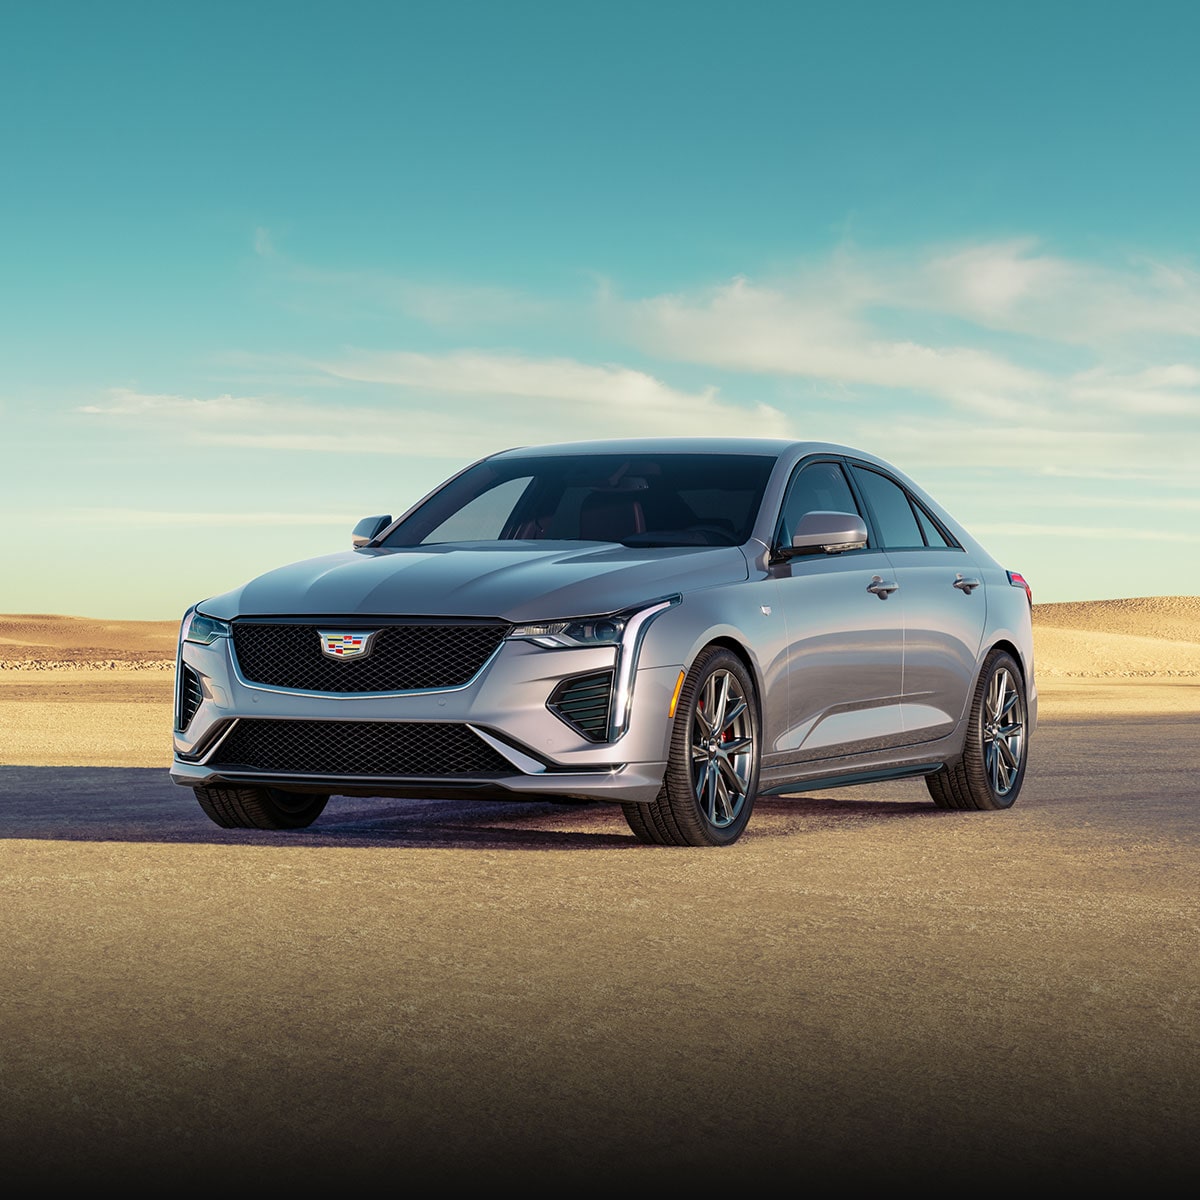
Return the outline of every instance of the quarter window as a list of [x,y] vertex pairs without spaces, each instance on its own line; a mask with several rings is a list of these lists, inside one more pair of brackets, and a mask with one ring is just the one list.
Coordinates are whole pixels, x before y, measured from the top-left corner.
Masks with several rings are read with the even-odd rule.
[[913,508],[916,514],[927,545],[931,547],[949,547],[951,544],[919,503],[914,501]]

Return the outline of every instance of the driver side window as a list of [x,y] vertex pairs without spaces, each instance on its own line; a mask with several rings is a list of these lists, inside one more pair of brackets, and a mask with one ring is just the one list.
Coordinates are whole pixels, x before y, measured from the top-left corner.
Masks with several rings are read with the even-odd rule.
[[797,523],[807,513],[813,511],[834,511],[861,515],[841,466],[833,462],[819,462],[807,465],[793,478],[783,508],[778,537],[779,545],[789,546]]

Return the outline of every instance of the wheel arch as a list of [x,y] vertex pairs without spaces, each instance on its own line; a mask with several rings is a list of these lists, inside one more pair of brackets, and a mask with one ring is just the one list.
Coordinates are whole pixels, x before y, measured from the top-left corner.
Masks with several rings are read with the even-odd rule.
[[978,669],[981,669],[983,664],[991,653],[996,650],[1006,651],[1015,661],[1021,673],[1022,683],[1028,686],[1029,680],[1029,666],[1025,660],[1025,656],[1017,644],[1013,641],[1006,637],[1002,637],[987,645],[979,659]]
[[689,673],[700,654],[712,647],[719,647],[730,651],[741,661],[754,684],[756,714],[761,728],[764,684],[762,674],[754,657],[743,642],[727,634],[716,634],[698,645],[685,666],[685,671]]

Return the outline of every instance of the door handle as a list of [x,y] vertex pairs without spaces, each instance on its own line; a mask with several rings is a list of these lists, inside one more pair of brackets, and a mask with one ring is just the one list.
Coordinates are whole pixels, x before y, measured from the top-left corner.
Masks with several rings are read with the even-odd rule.
[[876,595],[881,599],[886,600],[889,594],[899,589],[899,584],[893,581],[883,579],[880,575],[874,575],[871,582],[867,587],[867,591]]
[[953,586],[961,590],[968,595],[976,588],[980,586],[981,580],[973,578],[964,578],[960,572],[956,577]]

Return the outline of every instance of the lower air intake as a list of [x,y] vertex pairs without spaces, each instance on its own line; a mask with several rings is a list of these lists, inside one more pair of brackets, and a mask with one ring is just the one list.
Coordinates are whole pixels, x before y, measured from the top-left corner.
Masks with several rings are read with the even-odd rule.
[[242,719],[219,745],[210,765],[219,770],[247,769],[281,773],[332,776],[408,777],[483,776],[511,775],[517,773],[512,764],[473,733],[465,724],[430,722],[400,722]]

